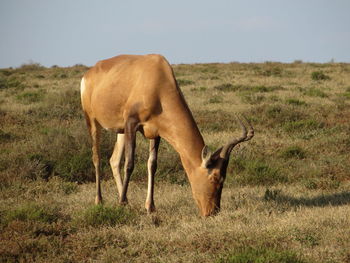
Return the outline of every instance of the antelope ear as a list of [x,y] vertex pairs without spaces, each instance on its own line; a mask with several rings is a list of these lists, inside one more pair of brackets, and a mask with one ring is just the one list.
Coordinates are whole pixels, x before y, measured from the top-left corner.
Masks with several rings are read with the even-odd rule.
[[205,145],[202,150],[201,156],[202,160],[202,165],[200,165],[204,168],[207,168],[211,161],[211,153],[208,148],[209,147]]

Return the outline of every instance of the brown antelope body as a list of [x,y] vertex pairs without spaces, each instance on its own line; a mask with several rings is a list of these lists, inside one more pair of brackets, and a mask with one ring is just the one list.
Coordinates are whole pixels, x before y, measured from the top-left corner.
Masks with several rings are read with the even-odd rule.
[[[250,123],[248,131],[240,120],[242,131],[241,137],[232,140],[212,154],[208,152],[201,135],[188,106],[178,86],[171,67],[165,58],[159,55],[122,55],[99,62],[86,73],[81,82],[81,96],[82,104],[92,141],[93,161],[96,172],[96,184],[97,190],[96,203],[102,202],[100,183],[100,157],[99,144],[101,127],[118,133],[117,141],[110,162],[117,185],[120,203],[127,203],[127,192],[129,180],[134,167],[135,138],[137,130],[150,140],[150,154],[148,162],[148,191],[145,206],[149,213],[155,210],[153,195],[154,177],[157,165],[157,152],[161,137],[170,143],[179,154],[190,183],[194,198],[199,208],[201,215],[206,216],[214,214],[220,209],[220,202],[222,189],[230,154],[234,146],[241,142],[251,139],[254,132]],[[120,174],[120,162],[125,151],[124,180]]]

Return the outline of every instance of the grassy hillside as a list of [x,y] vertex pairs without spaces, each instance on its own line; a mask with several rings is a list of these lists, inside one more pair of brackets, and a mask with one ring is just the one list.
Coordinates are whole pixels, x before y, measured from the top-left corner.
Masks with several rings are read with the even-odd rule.
[[80,79],[88,67],[80,65],[68,68],[45,68],[35,64],[25,65],[16,69],[0,69],[0,217],[0,262],[271,262],[350,262],[350,64],[314,64],[301,62],[289,64],[273,63],[251,64],[202,64],[174,66],[176,76],[206,142],[213,150],[241,132],[234,118],[236,113],[242,113],[250,119],[257,133],[251,142],[243,144],[233,152],[223,193],[221,214],[205,219],[199,217],[177,153],[163,140],[161,144],[155,194],[157,212],[149,217],[142,207],[146,196],[148,142],[138,135],[136,166],[129,189],[129,207],[117,206],[117,192],[108,163],[116,136],[112,133],[104,132],[102,147],[104,179],[102,183],[102,193],[106,202],[103,206],[94,206],[94,177],[89,138],[81,111],[79,89]]

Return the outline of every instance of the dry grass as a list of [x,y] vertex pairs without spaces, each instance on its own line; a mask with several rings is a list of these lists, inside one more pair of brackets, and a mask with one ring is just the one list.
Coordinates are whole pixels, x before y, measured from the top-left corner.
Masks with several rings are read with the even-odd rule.
[[143,206],[146,195],[146,176],[147,142],[138,137],[137,164],[129,190],[130,205],[125,208],[118,208],[116,188],[107,164],[116,135],[105,133],[103,144],[103,169],[105,174],[103,183],[104,207],[94,207],[94,178],[88,138],[79,103],[79,80],[87,68],[79,65],[69,68],[44,68],[39,65],[26,65],[19,69],[0,69],[0,197],[0,262],[259,262],[350,262],[350,230],[350,164],[349,160],[350,142],[350,64],[308,64],[304,63],[284,64],[279,63],[245,64],[218,64],[175,65],[174,69],[182,89],[208,145],[213,149],[238,133],[239,128],[235,120],[235,113],[243,113],[251,120],[256,130],[254,139],[235,150],[229,167],[222,200],[222,212],[217,216],[204,219],[199,217],[188,184],[177,155],[168,143],[162,142],[155,193],[157,212],[151,216],[146,215]]

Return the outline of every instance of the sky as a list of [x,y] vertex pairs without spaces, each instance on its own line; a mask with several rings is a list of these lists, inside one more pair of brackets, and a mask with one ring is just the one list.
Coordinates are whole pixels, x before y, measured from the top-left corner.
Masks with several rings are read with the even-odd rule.
[[234,62],[263,62],[268,61],[291,62],[298,60],[306,62],[350,62],[350,0],[175,0],[61,0],[0,0],[0,68],[15,67],[34,62],[49,67],[54,65],[63,66],[71,66],[77,64],[92,66],[99,60],[122,54],[139,54],[158,53],[164,55],[172,64],[189,63]]

